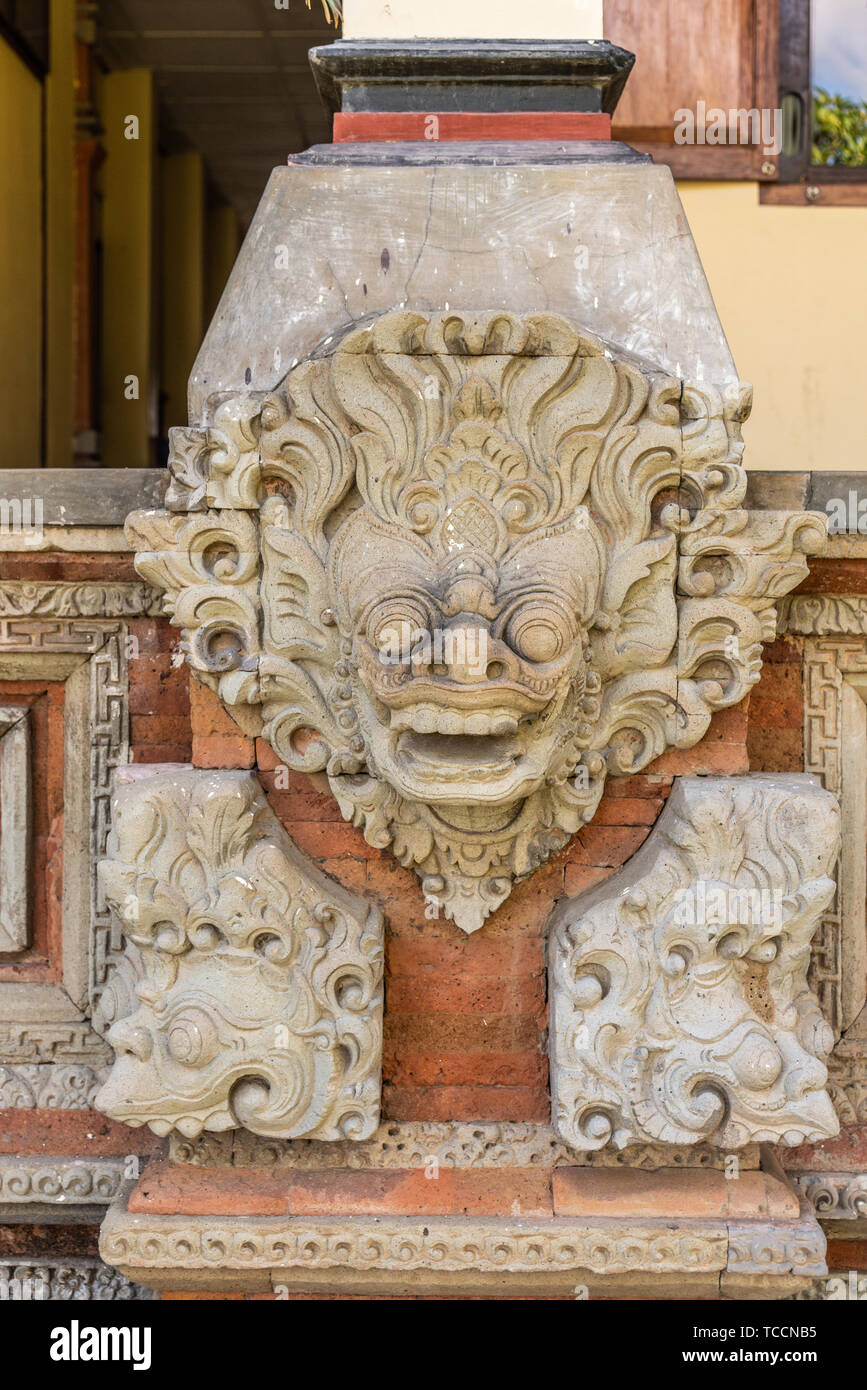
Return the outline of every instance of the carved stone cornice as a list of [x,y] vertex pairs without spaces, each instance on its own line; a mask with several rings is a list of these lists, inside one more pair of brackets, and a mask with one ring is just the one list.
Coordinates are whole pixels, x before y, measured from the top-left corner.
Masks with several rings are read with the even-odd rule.
[[[314,1170],[329,1168],[400,1170],[421,1166],[433,1159],[442,1168],[551,1168],[561,1166],[625,1167],[647,1169],[679,1167],[723,1168],[728,1156],[706,1143],[687,1146],[638,1144],[624,1151],[605,1149],[580,1154],[561,1141],[551,1126],[531,1123],[475,1123],[387,1122],[368,1139],[360,1142],[326,1142],[265,1139],[243,1130],[224,1135],[202,1135],[192,1141],[173,1134],[171,1141],[172,1161],[205,1167],[252,1166]],[[740,1168],[758,1168],[759,1148],[750,1147],[737,1153]]]
[[820,594],[798,594],[784,597],[779,604],[777,630],[779,635],[832,636],[867,636],[867,597],[859,596]]
[[[214,395],[203,426],[173,430],[167,510],[133,513],[126,528],[140,574],[163,591],[189,664],[230,705],[261,705],[265,736],[288,767],[326,774],[344,817],[420,875],[426,897],[467,932],[477,930],[513,888],[594,817],[607,774],[637,772],[669,748],[690,748],[704,735],[714,712],[741,701],[759,677],[762,646],[776,632],[776,602],[806,575],[806,556],[825,544],[826,519],[817,513],[745,510],[740,426],[750,406],[749,388],[716,389],[674,378],[604,343],[556,314],[390,312],[291,370],[275,392]],[[385,653],[388,633],[405,636],[399,655]]]
[[[0,1064],[0,1109],[35,1109],[84,1110],[92,1108],[96,1094],[108,1075],[108,1065],[92,1066],[79,1063],[65,1064],[60,1061],[31,1064],[15,1064],[7,1062]],[[106,1065],[110,1059],[110,1052],[106,1044],[88,1028],[87,1041],[92,1057]],[[27,1049],[32,1051],[37,1040],[31,1028],[27,1033]],[[0,1049],[4,1046],[0,1029]],[[9,1055],[5,1049],[1,1055]]]
[[631,1222],[628,1232],[619,1222],[524,1221],[520,1226],[509,1220],[462,1221],[427,1218],[381,1219],[375,1223],[365,1219],[234,1220],[214,1218],[120,1218],[112,1209],[101,1227],[100,1250],[104,1260],[123,1269],[179,1271],[202,1268],[323,1271],[338,1268],[406,1273],[433,1268],[440,1272],[519,1273],[591,1270],[598,1273],[617,1274],[640,1270],[705,1272],[725,1268],[726,1232],[723,1223],[687,1223],[673,1232],[670,1222]]
[[57,581],[52,583],[24,580],[3,580],[0,586],[0,618],[37,617],[83,618],[88,617],[108,618],[158,616],[163,610],[162,594],[147,584],[140,582]]
[[824,1220],[842,1221],[863,1220],[867,1217],[867,1174],[847,1172],[791,1172],[790,1177],[808,1202],[819,1219]]
[[[97,1067],[110,1060],[110,1049],[87,1021],[53,1022],[41,1019],[37,1011],[39,1000],[43,997],[33,994],[34,1006],[32,1018],[18,1022],[0,1022],[0,1076],[9,1068],[21,1070],[21,1064],[33,1067],[39,1064],[53,1063],[78,1070],[78,1064]],[[23,993],[23,985],[21,999],[29,999]]]
[[65,1206],[108,1204],[118,1193],[124,1180],[124,1162],[123,1158],[52,1157],[0,1155],[0,1204],[61,1204]]

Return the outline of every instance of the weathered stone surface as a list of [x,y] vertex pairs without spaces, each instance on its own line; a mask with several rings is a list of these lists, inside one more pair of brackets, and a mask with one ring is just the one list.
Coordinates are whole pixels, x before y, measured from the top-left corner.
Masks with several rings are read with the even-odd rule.
[[831,874],[839,846],[839,815],[835,801],[812,777],[750,777],[728,779],[681,778],[652,835],[626,868],[602,886],[558,908],[550,937],[552,1107],[555,1129],[573,1147],[592,1149],[610,1142],[619,1147],[650,1140],[683,1143],[698,1139],[729,1147],[762,1140],[790,1145],[836,1133],[838,1126],[827,1092],[824,1060],[834,1041],[806,979],[810,939],[835,886]]
[[792,1172],[792,1179],[819,1218],[823,1220],[847,1221],[867,1220],[867,1173],[839,1173],[819,1172]]
[[[314,1140],[281,1141],[262,1138],[241,1130],[225,1135],[204,1134],[191,1141],[173,1134],[170,1149],[174,1162],[206,1166],[262,1167],[376,1169],[422,1168],[434,1160],[439,1168],[569,1167],[577,1161],[576,1152],[560,1140],[550,1126],[530,1123],[479,1123],[393,1122],[383,1125],[365,1142],[318,1142]],[[626,1166],[644,1170],[675,1167],[705,1169],[722,1167],[726,1157],[709,1144],[683,1146],[642,1144],[625,1151],[602,1149],[582,1154],[580,1161],[592,1167]],[[741,1171],[759,1167],[759,1148],[750,1147],[737,1154]]]
[[48,469],[3,469],[3,496],[10,504],[16,499],[38,499],[41,505],[41,520],[46,527],[121,528],[130,509],[160,505],[165,492],[166,476],[164,469],[100,468],[52,468]]
[[[399,307],[425,314],[467,305],[525,314],[553,311],[571,316],[595,333],[659,364],[665,372],[721,386],[737,383],[737,373],[668,167],[649,164],[556,165],[565,155],[555,147],[548,167],[528,166],[526,147],[519,154],[524,167],[379,167],[373,176],[359,151],[345,147],[335,152],[340,167],[291,167],[274,169],[190,377],[190,424],[202,423],[206,398],[221,392],[271,391],[289,368],[313,353],[319,344],[361,319]],[[421,155],[431,161],[437,153],[427,141]]]
[[135,513],[127,525],[141,575],[164,589],[190,665],[232,706],[261,705],[265,736],[290,769],[326,773],[344,817],[418,873],[432,910],[475,932],[510,891],[593,817],[608,773],[635,773],[669,748],[690,748],[706,733],[713,712],[737,704],[759,677],[762,644],[775,634],[775,601],[807,573],[805,554],[822,545],[825,521],[808,513],[743,510],[740,423],[749,410],[749,390],[688,384],[607,345],[557,315],[397,313],[352,333],[295,370],[271,396],[217,396],[201,431],[183,430],[173,459],[172,512]]
[[16,1204],[81,1205],[106,1204],[114,1198],[122,1185],[124,1174],[124,1160],[110,1158],[19,1156],[0,1155],[0,1206]]
[[725,1222],[695,1222],[674,1232],[666,1222],[569,1221],[507,1220],[464,1221],[429,1218],[422,1225],[415,1219],[236,1218],[128,1215],[121,1206],[112,1207],[100,1233],[100,1254],[109,1264],[152,1281],[167,1272],[176,1279],[185,1271],[206,1273],[209,1269],[235,1272],[236,1287],[244,1287],[244,1273],[265,1270],[291,1279],[296,1272],[315,1271],[321,1276],[341,1270],[410,1274],[416,1271],[508,1275],[533,1273],[537,1278],[559,1271],[587,1270],[612,1275],[642,1271],[703,1273],[723,1270],[728,1255]]
[[[0,1064],[0,1109],[25,1109],[86,1110],[91,1108],[94,1096],[107,1076],[107,1068],[96,1068],[79,1063],[66,1065],[59,1061],[19,1064]],[[91,1037],[100,1054],[106,1052],[105,1045],[97,1035],[90,1033]],[[31,1045],[28,1030],[24,1027],[22,1042]],[[11,1039],[8,1034],[5,1040],[0,1028],[0,1046],[5,1041],[8,1048]],[[77,1050],[73,1040],[72,1051]]]
[[179,768],[130,768],[118,776],[113,799],[110,856],[99,865],[103,891],[124,925],[126,949],[101,999],[101,1015],[118,1060],[94,1103],[107,1115],[133,1125],[147,1124],[160,1135],[176,1128],[188,1136],[243,1124],[260,1135],[363,1139],[375,1129],[379,1119],[382,1006],[382,919],[379,913],[320,872],[288,839],[266,802],[257,780],[248,773],[195,771]]

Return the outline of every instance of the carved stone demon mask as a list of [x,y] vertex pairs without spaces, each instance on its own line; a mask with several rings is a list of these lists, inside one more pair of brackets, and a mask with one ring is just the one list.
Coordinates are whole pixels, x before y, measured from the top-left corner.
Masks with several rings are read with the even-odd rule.
[[823,544],[823,523],[817,515],[745,511],[739,424],[750,408],[747,387],[725,392],[679,380],[615,350],[554,315],[395,313],[356,329],[295,369],[269,396],[216,396],[203,428],[174,430],[167,511],[134,514],[127,525],[141,574],[164,590],[190,665],[231,707],[260,706],[264,735],[289,767],[326,774],[344,816],[422,875],[424,892],[466,931],[476,930],[512,889],[594,815],[607,773],[637,772],[669,747],[690,747],[704,734],[713,711],[740,701],[759,676],[762,642],[775,635],[775,601],[806,573],[805,554]]

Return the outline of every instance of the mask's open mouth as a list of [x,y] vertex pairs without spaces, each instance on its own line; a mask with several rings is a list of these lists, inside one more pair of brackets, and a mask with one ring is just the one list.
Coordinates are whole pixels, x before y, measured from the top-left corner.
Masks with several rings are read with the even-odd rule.
[[463,781],[475,773],[486,779],[501,777],[512,772],[522,753],[512,738],[461,734],[447,735],[436,733],[423,734],[406,731],[399,736],[396,753],[407,773],[416,779],[434,782]]

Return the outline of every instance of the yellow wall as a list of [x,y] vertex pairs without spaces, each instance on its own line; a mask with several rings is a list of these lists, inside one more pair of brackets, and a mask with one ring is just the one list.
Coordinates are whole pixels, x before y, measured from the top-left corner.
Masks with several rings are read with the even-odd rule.
[[204,169],[202,157],[196,150],[166,156],[160,160],[161,295],[162,313],[161,317],[163,420],[166,429],[187,423],[187,381],[204,333]]
[[680,183],[679,191],[741,378],[753,382],[755,395],[752,417],[745,427],[746,466],[756,469],[867,469],[867,436],[863,423],[867,321],[867,208],[761,207],[755,183]]
[[[101,405],[104,465],[146,467],[152,463],[150,437],[156,433],[156,333],[154,323],[154,204],[155,124],[152,74],[146,69],[130,69],[106,74],[100,87],[100,100],[105,158],[101,171],[103,264]],[[138,131],[128,120],[132,115],[138,118]]]
[[75,105],[74,82],[75,56],[75,7],[66,0],[52,0],[50,11],[50,71],[45,81],[45,156],[46,180],[45,225],[46,249],[45,286],[46,305],[45,328],[45,466],[69,468],[73,463],[75,414],[74,321],[75,229]]
[[0,40],[0,416],[4,423],[0,439],[0,467],[37,468],[41,462],[42,330],[42,270],[41,85],[5,42]]
[[204,312],[206,325],[214,315],[240,247],[239,225],[237,213],[231,204],[220,202],[207,207],[205,222],[205,275]]

